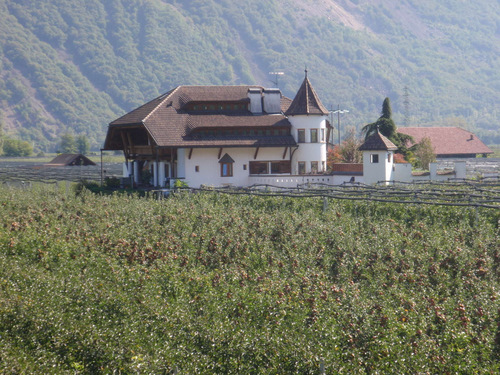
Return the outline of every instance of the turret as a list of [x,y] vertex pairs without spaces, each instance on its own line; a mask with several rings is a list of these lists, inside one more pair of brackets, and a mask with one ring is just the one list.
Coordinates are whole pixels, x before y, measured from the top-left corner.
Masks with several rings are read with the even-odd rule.
[[377,128],[377,132],[366,139],[364,143],[360,146],[359,150],[363,152],[363,179],[366,184],[372,184],[383,180],[387,184],[393,179],[394,165],[394,151],[398,150],[397,146],[386,137],[381,134]]
[[323,105],[311,84],[308,78],[306,69],[304,80],[291,104],[285,114],[288,118],[292,126],[292,134],[299,146],[293,155],[292,166],[292,174],[321,173],[326,172],[327,148],[327,120],[329,112]]

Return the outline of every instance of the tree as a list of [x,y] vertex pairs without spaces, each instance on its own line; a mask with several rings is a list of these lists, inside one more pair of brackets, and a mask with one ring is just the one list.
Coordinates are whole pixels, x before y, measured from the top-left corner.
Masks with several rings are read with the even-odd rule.
[[362,143],[362,142],[356,135],[355,129],[351,126],[347,131],[347,135],[341,145],[336,145],[333,149],[329,151],[327,163],[329,168],[331,168],[333,163],[362,163],[362,152],[358,150]]
[[77,144],[74,137],[71,133],[66,133],[61,136],[60,147],[60,149],[59,149],[61,153],[76,153],[77,149]]
[[405,155],[411,149],[407,145],[415,141],[411,136],[397,132],[397,128],[392,118],[392,111],[389,97],[386,97],[383,103],[381,115],[378,120],[373,123],[364,126],[361,131],[364,136],[365,140],[378,131],[394,143],[398,148],[399,152]]
[[33,152],[32,146],[29,142],[15,139],[8,138],[3,141],[3,152],[5,156],[15,157],[26,156],[30,156]]
[[90,144],[88,138],[84,135],[82,134],[78,136],[76,140],[76,147],[78,152],[82,154],[87,154],[90,148]]
[[431,141],[429,137],[425,137],[416,145],[414,153],[417,162],[417,166],[428,171],[430,163],[436,161],[436,157]]
[[364,134],[365,140],[378,131],[392,141],[395,136],[397,128],[394,122],[391,117],[392,115],[392,111],[389,97],[386,97],[383,103],[381,115],[378,120],[373,123],[365,125],[362,129],[362,134]]
[[362,152],[358,149],[362,145],[362,141],[356,136],[356,131],[354,127],[349,127],[345,138],[340,147],[339,152],[344,163],[362,163]]

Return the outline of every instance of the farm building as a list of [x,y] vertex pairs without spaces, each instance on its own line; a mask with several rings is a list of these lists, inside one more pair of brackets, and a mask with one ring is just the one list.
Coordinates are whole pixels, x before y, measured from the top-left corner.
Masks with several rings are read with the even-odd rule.
[[56,156],[53,160],[44,165],[49,167],[66,166],[88,166],[90,165],[95,166],[96,164],[88,158],[82,154],[61,154]]
[[469,131],[456,127],[403,127],[398,129],[398,132],[412,136],[417,144],[426,137],[429,138],[433,147],[437,158],[474,158],[480,155],[485,156],[494,152],[482,142],[479,138]]

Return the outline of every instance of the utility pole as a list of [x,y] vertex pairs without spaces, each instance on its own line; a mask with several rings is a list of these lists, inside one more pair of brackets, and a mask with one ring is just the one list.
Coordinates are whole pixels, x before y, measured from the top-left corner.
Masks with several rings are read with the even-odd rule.
[[404,107],[404,122],[405,126],[409,126],[410,120],[410,108],[409,93],[408,86],[405,86],[404,89],[404,103],[403,101]]
[[349,110],[345,109],[340,110],[340,106],[338,103],[338,107],[337,110],[331,111],[332,115],[333,113],[337,113],[338,121],[338,144],[340,147],[341,142],[340,129],[340,114],[343,113],[349,113]]

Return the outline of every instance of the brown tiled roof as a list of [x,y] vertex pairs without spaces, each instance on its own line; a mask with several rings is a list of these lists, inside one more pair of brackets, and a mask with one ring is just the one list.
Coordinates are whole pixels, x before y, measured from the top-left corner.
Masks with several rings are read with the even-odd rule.
[[323,105],[311,84],[306,73],[306,76],[303,82],[296,95],[285,114],[288,115],[327,115],[329,112]]
[[82,154],[60,154],[53,159],[53,160],[46,164],[48,166],[64,166],[83,165],[87,166],[88,165],[97,165],[88,158]]
[[286,113],[292,102],[292,99],[288,98],[289,97],[282,96],[281,99],[281,111],[284,113]]
[[369,137],[365,141],[359,148],[359,150],[364,151],[389,150],[393,150],[391,151],[397,150],[397,146],[386,137],[378,131]]
[[425,137],[430,138],[434,151],[437,156],[455,155],[486,154],[492,153],[492,150],[487,147],[479,138],[469,131],[456,127],[402,127],[397,130],[398,132],[412,136],[417,144]]
[[143,122],[148,115],[152,113],[155,109],[167,99],[171,96],[171,95],[177,88],[162,95],[139,107],[124,115],[110,123],[110,125],[124,125],[139,124]]
[[216,102],[239,101],[248,101],[248,90],[251,88],[258,88],[263,89],[262,87],[256,86],[181,86],[181,89],[179,93],[179,97],[181,105],[184,105],[190,102]]
[[273,115],[226,115],[220,114],[218,115],[214,114],[208,115],[197,114],[189,116],[187,123],[188,129],[201,128],[208,128],[219,127],[223,128],[228,127],[291,127],[290,122],[282,115],[277,114]]
[[183,147],[191,147],[195,148],[200,147],[287,147],[297,145],[292,135],[287,135],[285,136],[210,136],[201,138],[193,137],[185,137],[183,141]]
[[[156,144],[161,147],[199,147],[203,145],[216,147],[217,143],[221,145],[249,146],[296,145],[292,136],[269,137],[242,137],[230,139],[226,137],[198,140],[189,137],[193,130],[203,128],[245,127],[282,127],[289,128],[291,124],[283,114],[261,114],[255,115],[248,111],[220,113],[212,112],[189,112],[184,109],[186,104],[193,102],[244,102],[248,100],[248,90],[254,88],[264,90],[258,86],[179,86],[174,89],[134,110],[110,123],[110,127],[144,126]],[[281,108],[286,110],[292,101],[288,98],[281,97]],[[108,131],[104,148],[111,147],[110,131]]]
[[363,163],[333,163],[331,168],[332,172],[347,172],[347,173],[351,172],[355,172],[362,173],[363,171]]

